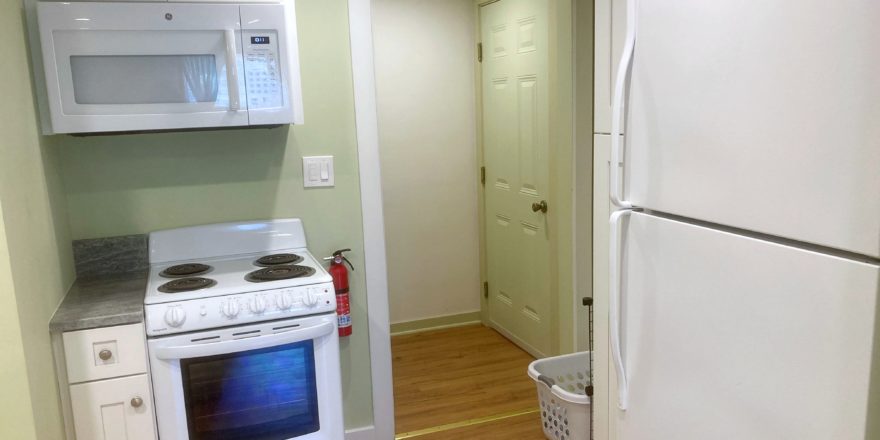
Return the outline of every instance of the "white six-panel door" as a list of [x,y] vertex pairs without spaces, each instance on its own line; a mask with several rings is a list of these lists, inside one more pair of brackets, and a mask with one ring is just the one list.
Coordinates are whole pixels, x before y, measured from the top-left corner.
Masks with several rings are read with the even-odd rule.
[[880,79],[880,25],[880,2],[867,0],[766,2],[762,1],[638,0],[635,53],[629,96],[625,177],[626,195],[633,205],[880,258]]
[[484,162],[486,167],[485,198],[486,245],[489,292],[488,304],[490,321],[493,326],[533,355],[540,357],[550,354],[552,349],[553,320],[551,316],[550,235],[546,213],[532,210],[532,204],[549,200],[549,123],[547,2],[543,0],[503,0],[480,7],[483,52],[482,73],[482,103]]
[[802,440],[860,440],[866,438],[866,423],[871,411],[877,410],[868,403],[872,370],[880,366],[872,362],[873,338],[877,330],[879,266],[832,256],[635,212],[624,226],[622,326],[624,363],[629,381],[629,405],[627,411],[617,411],[619,440],[697,439]]

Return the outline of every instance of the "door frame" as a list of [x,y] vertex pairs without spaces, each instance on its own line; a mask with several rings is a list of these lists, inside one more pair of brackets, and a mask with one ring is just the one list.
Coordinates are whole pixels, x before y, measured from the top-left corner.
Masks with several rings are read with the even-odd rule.
[[393,439],[395,434],[394,409],[387,270],[380,164],[378,129],[377,102],[373,49],[371,0],[348,0],[350,45],[354,96],[359,178],[363,227],[369,334],[373,421],[373,426],[356,428],[346,433],[346,440],[380,440]]
[[[548,203],[551,208],[547,214],[547,224],[550,232],[551,284],[552,297],[556,298],[551,309],[551,326],[556,329],[549,355],[576,351],[576,327],[579,298],[592,295],[592,283],[577,283],[578,278],[575,268],[584,268],[589,279],[591,253],[587,252],[587,261],[576,262],[575,238],[577,221],[592,223],[591,216],[577,220],[575,207],[579,197],[591,212],[592,198],[592,187],[575,188],[575,115],[574,46],[575,0],[548,0],[549,59],[550,139],[548,147],[550,184],[548,194]],[[474,80],[475,84],[476,138],[476,160],[478,177],[485,164],[482,112],[482,63],[475,60]],[[478,200],[480,279],[484,286],[488,282],[487,261],[485,182],[480,188]],[[475,22],[475,47],[481,43],[481,8],[501,0],[473,0]],[[482,288],[480,317],[484,325],[494,328],[489,320],[487,292]],[[592,121],[592,103],[590,103],[586,117]],[[592,170],[592,156],[590,151],[588,170]]]

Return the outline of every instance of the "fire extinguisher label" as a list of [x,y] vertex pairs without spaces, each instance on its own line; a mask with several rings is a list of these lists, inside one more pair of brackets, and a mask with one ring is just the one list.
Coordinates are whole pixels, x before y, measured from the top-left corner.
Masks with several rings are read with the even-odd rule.
[[346,327],[351,326],[350,303],[350,299],[349,295],[345,294],[337,294],[337,305],[338,327]]

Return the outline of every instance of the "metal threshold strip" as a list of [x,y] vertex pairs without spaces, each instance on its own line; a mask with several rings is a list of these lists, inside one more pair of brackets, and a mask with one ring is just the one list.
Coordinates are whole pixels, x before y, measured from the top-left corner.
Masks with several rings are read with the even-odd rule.
[[404,433],[396,434],[395,440],[410,439],[425,435],[471,426],[488,423],[524,415],[539,413],[539,409],[529,409],[516,411],[490,416],[451,423]]

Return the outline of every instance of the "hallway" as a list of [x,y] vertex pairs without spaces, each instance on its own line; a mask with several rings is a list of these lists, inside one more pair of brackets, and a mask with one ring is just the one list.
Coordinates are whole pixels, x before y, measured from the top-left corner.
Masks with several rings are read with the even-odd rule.
[[540,440],[544,438],[540,425],[535,386],[527,374],[527,367],[533,358],[493,330],[480,324],[456,328],[393,336],[392,343],[394,378],[395,412],[397,439],[439,440],[446,439],[507,439]]

